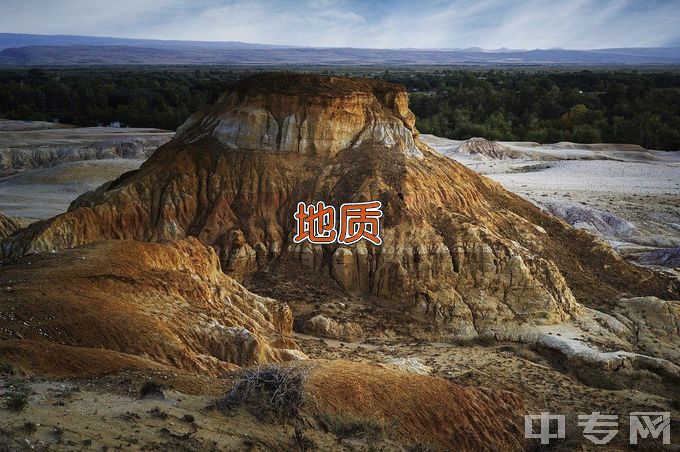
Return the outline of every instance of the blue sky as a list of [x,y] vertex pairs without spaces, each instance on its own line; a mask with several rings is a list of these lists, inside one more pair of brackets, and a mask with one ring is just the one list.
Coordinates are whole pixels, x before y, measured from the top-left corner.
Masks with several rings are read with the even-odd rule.
[[680,0],[523,0],[384,0],[370,1],[348,0],[96,0],[1,0],[0,32],[52,34],[69,34],[145,38],[203,40],[232,40],[259,43],[311,46],[393,48],[452,48],[481,47],[487,49],[506,48],[575,48],[680,46]]

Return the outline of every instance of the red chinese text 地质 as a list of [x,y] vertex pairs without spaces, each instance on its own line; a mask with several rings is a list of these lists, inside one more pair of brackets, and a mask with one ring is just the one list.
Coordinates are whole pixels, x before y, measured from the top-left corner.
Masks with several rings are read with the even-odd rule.
[[332,206],[326,206],[322,200],[314,204],[307,205],[302,202],[298,203],[294,217],[296,221],[296,233],[293,239],[295,243],[301,243],[305,241],[316,244],[327,244],[335,242],[348,245],[356,243],[364,238],[375,245],[381,245],[382,241],[380,237],[380,221],[382,214],[380,201],[348,203],[342,204],[338,217],[336,219],[336,209]]

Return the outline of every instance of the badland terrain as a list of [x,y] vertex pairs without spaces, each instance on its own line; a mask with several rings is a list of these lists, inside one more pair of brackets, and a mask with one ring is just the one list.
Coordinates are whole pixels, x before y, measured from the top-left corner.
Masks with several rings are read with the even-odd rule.
[[[595,411],[619,415],[621,430],[609,447],[626,447],[629,412],[668,411],[678,420],[680,368],[680,281],[668,257],[644,262],[645,252],[675,247],[672,225],[654,229],[651,222],[626,236],[635,249],[618,246],[627,224],[587,206],[536,200],[502,177],[540,173],[567,162],[612,161],[614,151],[655,162],[673,179],[678,164],[643,150],[579,149],[587,158],[579,159],[569,150],[476,140],[460,143],[419,135],[404,87],[383,81],[318,75],[275,73],[245,77],[231,85],[213,105],[190,116],[174,133],[135,129],[133,137],[99,137],[65,149],[56,141],[40,152],[16,145],[4,152],[5,192],[49,179],[59,188],[84,174],[88,184],[62,214],[37,207],[28,221],[16,209],[1,218],[0,345],[7,410],[3,408],[2,441],[10,448],[148,448],[199,450],[528,450],[541,445],[524,437],[524,415],[548,411],[568,415],[571,430],[556,448],[591,447],[576,429],[576,415]],[[323,201],[331,205],[375,200],[382,204],[382,245],[294,243],[296,204]],[[39,131],[58,140],[78,129],[61,128]],[[110,180],[91,178],[109,168]],[[648,439],[650,446],[662,448],[661,439]]]

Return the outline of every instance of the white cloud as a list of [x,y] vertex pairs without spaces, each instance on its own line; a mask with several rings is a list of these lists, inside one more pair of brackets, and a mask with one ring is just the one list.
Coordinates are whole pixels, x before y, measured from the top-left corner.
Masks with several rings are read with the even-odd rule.
[[215,40],[236,40],[248,42],[317,46],[454,48],[477,46],[485,48],[582,48],[663,46],[680,41],[680,1],[606,0],[452,0],[426,0],[418,2],[402,0],[384,0],[373,2],[349,0],[115,0],[104,2],[69,0],[3,0],[0,31],[52,34],[73,34],[170,39]]

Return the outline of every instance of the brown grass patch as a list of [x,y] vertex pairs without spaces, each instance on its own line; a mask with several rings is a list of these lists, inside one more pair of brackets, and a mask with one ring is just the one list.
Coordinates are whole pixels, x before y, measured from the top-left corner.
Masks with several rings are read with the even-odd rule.
[[398,436],[404,442],[418,442],[436,445],[453,450],[521,450],[523,443],[523,419],[526,409],[520,397],[512,393],[460,386],[439,378],[412,374],[373,365],[343,361],[322,361],[313,367],[306,386],[317,405],[315,409],[322,413],[333,413],[356,418],[373,419],[387,425],[393,425]]
[[508,392],[460,386],[440,378],[407,373],[375,365],[338,360],[316,360],[284,365],[269,365],[248,370],[227,395],[215,404],[225,412],[243,405],[261,414],[272,413],[279,420],[314,422],[322,429],[339,437],[358,437],[373,443],[387,437],[405,444],[425,444],[448,450],[523,450],[523,419],[526,409],[520,397]]
[[93,348],[75,347],[44,341],[18,340],[0,341],[0,354],[12,363],[16,372],[22,373],[56,377],[80,377],[104,374],[122,369],[163,369],[165,367],[144,358],[113,351]]

